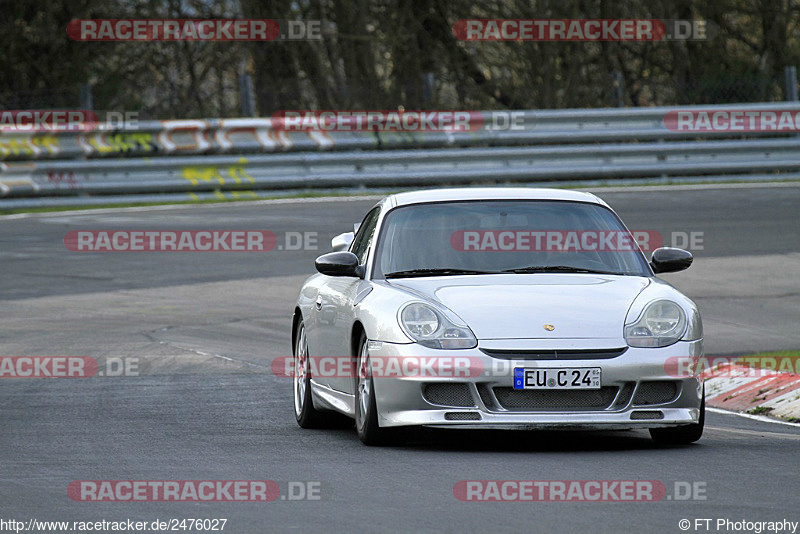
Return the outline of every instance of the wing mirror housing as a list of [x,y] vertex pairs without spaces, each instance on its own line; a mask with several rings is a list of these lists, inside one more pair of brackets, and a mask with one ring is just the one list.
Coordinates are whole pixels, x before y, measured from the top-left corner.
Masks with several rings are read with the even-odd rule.
[[336,251],[318,257],[315,261],[315,266],[318,272],[328,276],[349,277],[364,278],[364,267],[359,264],[358,256],[348,251]]
[[693,263],[693,255],[689,252],[683,249],[667,247],[662,247],[655,250],[652,254],[650,264],[655,274],[675,272],[681,271],[687,269]]
[[354,232],[347,232],[335,236],[331,241],[332,249],[334,251],[343,251],[347,250],[350,246],[354,238]]

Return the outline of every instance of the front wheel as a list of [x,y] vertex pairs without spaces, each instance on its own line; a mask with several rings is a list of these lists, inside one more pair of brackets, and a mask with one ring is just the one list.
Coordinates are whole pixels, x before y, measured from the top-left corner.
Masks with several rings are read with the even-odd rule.
[[295,414],[298,425],[303,428],[318,428],[326,426],[332,414],[325,413],[314,408],[310,383],[311,377],[308,344],[304,326],[301,321],[298,326],[294,350],[293,397]]
[[668,428],[653,428],[649,430],[652,439],[658,443],[669,445],[683,445],[692,443],[698,441],[701,437],[704,431],[705,409],[705,394],[703,393],[698,423]]
[[366,336],[363,332],[359,342],[359,349],[357,359],[357,377],[355,397],[355,422],[359,439],[366,445],[385,445],[391,443],[397,434],[395,429],[381,428],[378,423],[378,418],[374,383],[368,351],[368,342]]

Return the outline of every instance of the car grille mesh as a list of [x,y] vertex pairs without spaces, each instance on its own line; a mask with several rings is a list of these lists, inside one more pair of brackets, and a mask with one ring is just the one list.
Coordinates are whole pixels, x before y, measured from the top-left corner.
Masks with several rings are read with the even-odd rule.
[[614,400],[619,388],[610,386],[595,390],[517,390],[507,387],[494,387],[495,396],[502,407],[507,410],[527,411],[536,410],[600,410],[607,409]]
[[667,403],[673,400],[676,396],[678,389],[675,381],[652,381],[650,382],[641,382],[635,394],[633,404],[638,405],[651,405]]
[[640,410],[632,412],[630,416],[631,420],[659,420],[664,418],[663,412],[656,410]]
[[469,407],[476,406],[468,385],[459,383],[435,383],[426,385],[423,390],[423,396],[427,402],[433,404],[447,406]]
[[472,412],[446,412],[445,415],[445,420],[456,421],[478,420],[482,419],[481,418],[480,414]]
[[485,348],[480,349],[483,353],[494,358],[513,360],[574,360],[597,359],[608,359],[615,358],[623,354],[627,351],[627,346],[622,348],[602,349],[570,349],[548,350],[491,349]]

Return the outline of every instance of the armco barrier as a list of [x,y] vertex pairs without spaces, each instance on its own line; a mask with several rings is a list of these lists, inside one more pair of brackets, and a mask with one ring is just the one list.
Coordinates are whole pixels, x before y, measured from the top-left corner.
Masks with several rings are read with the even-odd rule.
[[717,132],[670,131],[663,122],[669,112],[679,110],[741,110],[800,111],[800,102],[786,102],[668,108],[585,109],[508,112],[520,114],[523,127],[517,130],[483,129],[466,133],[446,132],[394,133],[388,132],[286,132],[270,119],[224,119],[139,122],[134,129],[102,129],[86,132],[20,133],[0,132],[0,197],[63,197],[79,195],[179,192],[236,191],[283,188],[416,185],[449,183],[699,176],[741,176],[751,173],[763,174],[800,171],[800,138],[797,133],[723,131]]

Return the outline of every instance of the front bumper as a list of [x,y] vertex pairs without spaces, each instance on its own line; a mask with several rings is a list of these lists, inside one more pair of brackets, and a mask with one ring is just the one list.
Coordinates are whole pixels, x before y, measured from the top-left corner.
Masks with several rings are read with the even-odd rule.
[[[450,351],[430,349],[417,344],[396,344],[370,341],[370,357],[377,361],[389,359],[466,358],[481,371],[468,374],[440,373],[435,376],[408,375],[387,377],[375,373],[373,378],[379,424],[383,427],[414,426],[474,428],[547,429],[621,429],[667,427],[698,422],[702,397],[702,380],[695,375],[679,376],[668,363],[677,359],[699,358],[703,354],[702,340],[688,342],[682,341],[665,348],[629,348],[619,356],[601,359],[508,359],[489,356],[478,348]],[[560,368],[601,367],[601,390],[513,390],[513,371],[515,367],[534,368]],[[460,394],[431,395],[431,388]]]

